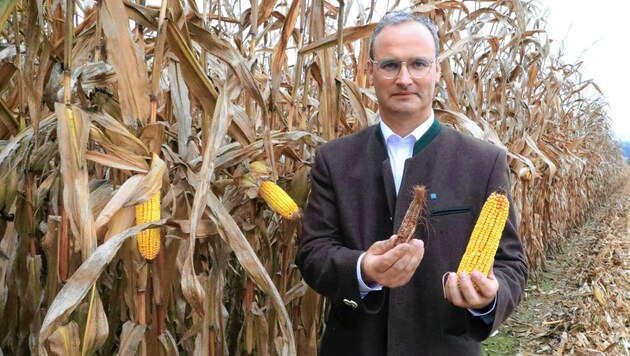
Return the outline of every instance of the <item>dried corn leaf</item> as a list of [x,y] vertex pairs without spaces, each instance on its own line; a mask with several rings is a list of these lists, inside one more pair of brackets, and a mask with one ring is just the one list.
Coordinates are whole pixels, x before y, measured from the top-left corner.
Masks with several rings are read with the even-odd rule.
[[13,14],[13,10],[17,4],[19,2],[15,0],[0,0],[0,29],[3,28],[8,19],[11,14]]
[[81,356],[79,328],[76,322],[72,321],[66,325],[60,326],[49,339],[47,347],[50,351],[50,355],[67,356]]
[[80,244],[83,258],[87,258],[96,247],[96,237],[89,196],[88,175],[85,156],[87,145],[90,124],[82,110],[74,106],[68,107],[59,103],[55,105],[57,118],[57,131],[59,147],[61,172],[65,185],[63,192],[63,200],[68,216],[73,235],[81,238]]
[[191,104],[189,98],[189,92],[182,74],[181,67],[176,61],[169,61],[168,70],[170,88],[169,92],[171,101],[173,105],[173,115],[177,122],[178,144],[178,152],[180,157],[187,158],[188,143],[192,135],[192,127]]
[[82,345],[82,354],[93,354],[103,346],[109,334],[109,326],[100,295],[100,294],[94,285],[91,289],[85,304],[82,306],[82,310],[85,314],[79,316],[86,318],[79,323],[83,326]]
[[165,163],[156,155],[154,155],[149,172],[145,175],[135,175],[126,180],[117,190],[114,195],[100,213],[95,222],[95,229],[98,231],[111,219],[114,214],[124,207],[128,207],[136,205],[148,200],[157,192],[161,189],[163,177],[166,171]]
[[118,351],[118,355],[132,355],[137,354],[140,343],[144,338],[145,331],[147,327],[144,325],[137,324],[131,321],[128,321],[123,324],[122,329],[120,336],[120,341]]
[[[345,28],[342,31],[343,43],[346,43],[369,37],[376,26],[376,23],[375,23]],[[333,34],[325,37],[300,48],[298,52],[299,55],[306,55],[315,52],[337,46],[338,34]]]
[[178,59],[181,66],[183,76],[189,89],[191,94],[198,100],[208,114],[213,114],[218,94],[198,62],[195,55],[188,46],[181,33],[172,21],[166,21],[167,38],[167,42],[170,51],[174,53]]
[[236,223],[229,213],[223,206],[219,200],[212,192],[208,192],[208,205],[216,219],[221,237],[230,245],[239,261],[248,273],[252,280],[271,298],[271,302],[276,309],[278,320],[284,339],[283,345],[287,347],[288,354],[293,356],[296,352],[295,340],[291,322],[283,301],[268,273],[260,261],[257,255]]
[[69,316],[88,293],[103,271],[105,267],[114,257],[124,242],[130,237],[145,229],[163,226],[167,219],[163,219],[158,221],[134,226],[112,237],[108,241],[101,245],[87,258],[70,278],[60,291],[49,307],[41,327],[39,337],[39,353],[45,354],[43,347],[44,343],[60,325],[62,325]]
[[194,263],[194,250],[196,236],[197,226],[202,216],[210,189],[210,180],[214,171],[214,161],[219,147],[229,127],[231,116],[227,110],[228,106],[222,93],[217,99],[217,108],[212,119],[209,138],[205,145],[202,161],[202,166],[198,175],[199,179],[197,184],[190,218],[191,222],[189,243],[188,250],[184,263],[181,280],[182,290],[185,297],[191,305],[194,312],[203,318],[207,315],[204,309],[204,302],[206,294],[195,272]]
[[137,121],[145,123],[149,116],[150,110],[148,89],[150,84],[147,75],[147,66],[142,53],[129,34],[129,19],[122,0],[111,0],[103,3],[100,9],[101,22],[104,34],[108,41],[107,50],[109,51],[108,56],[116,70],[118,81],[118,95],[125,125],[135,127]]

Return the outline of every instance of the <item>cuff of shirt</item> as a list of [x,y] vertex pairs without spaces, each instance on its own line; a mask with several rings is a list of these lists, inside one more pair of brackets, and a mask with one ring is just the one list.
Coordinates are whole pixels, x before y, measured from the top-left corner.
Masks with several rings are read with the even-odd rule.
[[492,307],[487,311],[481,313],[477,310],[473,309],[468,309],[471,314],[471,315],[479,317],[488,325],[492,324],[494,321],[494,315],[493,313],[496,307],[496,296],[495,298]]
[[356,267],[356,273],[359,286],[359,290],[362,300],[369,292],[374,291],[378,291],[382,289],[382,286],[376,283],[370,283],[370,285],[365,284],[361,276],[361,264],[362,260],[366,253],[365,252],[360,255],[358,259]]

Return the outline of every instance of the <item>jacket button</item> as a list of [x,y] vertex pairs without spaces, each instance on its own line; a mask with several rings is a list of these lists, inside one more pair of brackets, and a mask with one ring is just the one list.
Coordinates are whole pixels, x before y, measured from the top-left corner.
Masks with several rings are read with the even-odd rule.
[[346,299],[344,299],[343,302],[346,305],[353,308],[357,308],[358,306],[358,304],[354,301]]

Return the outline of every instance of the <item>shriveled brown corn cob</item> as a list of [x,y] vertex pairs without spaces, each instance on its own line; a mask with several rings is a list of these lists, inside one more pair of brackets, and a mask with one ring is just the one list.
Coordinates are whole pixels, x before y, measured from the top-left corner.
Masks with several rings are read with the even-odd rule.
[[476,270],[481,272],[487,276],[492,265],[494,257],[496,253],[509,212],[509,202],[505,192],[493,192],[487,199],[483,206],[482,210],[472,233],[465,253],[460,263],[457,273],[464,272],[470,273]]
[[[150,260],[154,259],[160,251],[160,228],[152,228],[141,231],[137,236],[137,240],[139,252],[145,259]],[[148,201],[136,206],[136,224],[142,224],[159,220],[160,218],[160,192],[158,191]]]
[[403,243],[409,242],[413,236],[420,217],[421,216],[426,204],[426,186],[415,185],[413,193],[413,198],[408,208],[397,233],[396,245]]
[[263,181],[259,190],[259,194],[267,203],[271,208],[282,216],[287,219],[295,219],[300,215],[298,206],[288,194],[280,187],[271,181]]

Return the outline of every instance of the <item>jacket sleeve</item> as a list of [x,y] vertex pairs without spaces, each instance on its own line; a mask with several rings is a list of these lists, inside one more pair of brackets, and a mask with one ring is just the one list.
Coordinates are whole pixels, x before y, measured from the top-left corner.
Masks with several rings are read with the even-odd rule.
[[356,272],[356,265],[359,257],[364,251],[348,248],[348,244],[344,237],[342,224],[339,217],[337,196],[324,151],[320,148],[316,151],[314,164],[311,170],[311,190],[308,203],[305,209],[303,220],[303,229],[298,241],[298,248],[296,258],[296,263],[306,283],[317,292],[330,299],[333,304],[344,304],[356,310],[373,313],[378,311],[382,307],[384,291],[372,292],[365,298],[361,300]]
[[521,243],[518,234],[518,220],[511,195],[510,174],[505,150],[501,150],[496,160],[488,182],[487,195],[499,189],[506,191],[510,202],[510,211],[494,261],[493,268],[494,273],[499,283],[499,289],[497,295],[492,331],[496,330],[511,314],[521,300],[527,279],[528,273],[528,268]]

